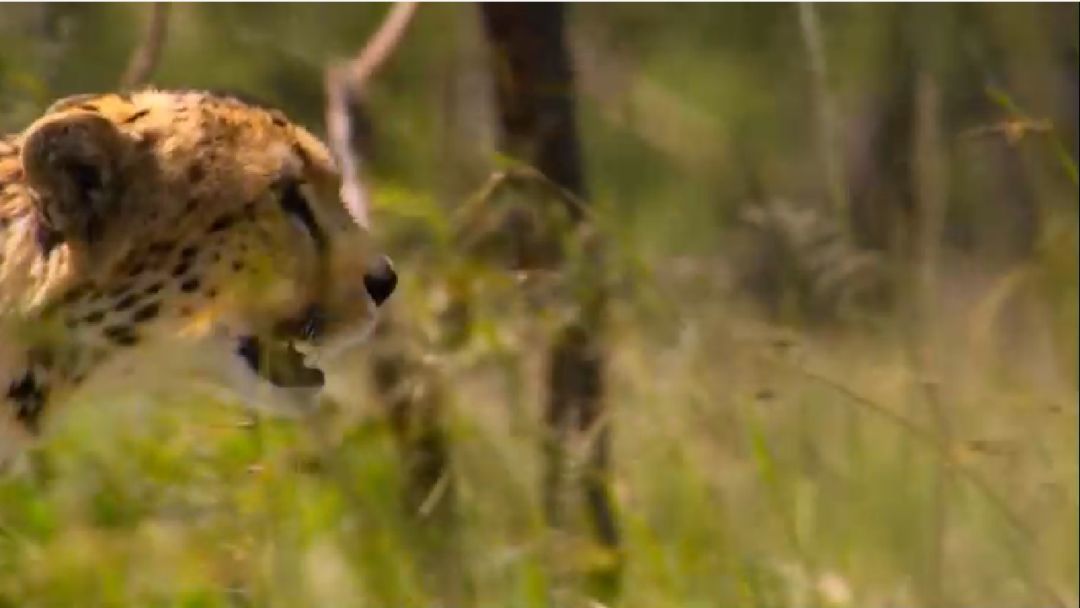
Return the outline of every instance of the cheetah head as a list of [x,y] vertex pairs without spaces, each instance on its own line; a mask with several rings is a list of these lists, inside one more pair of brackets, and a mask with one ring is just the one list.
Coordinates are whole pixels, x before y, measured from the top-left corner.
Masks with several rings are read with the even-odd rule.
[[378,308],[392,293],[398,280],[388,259],[374,252],[366,232],[353,220],[339,199],[339,176],[324,144],[276,111],[210,93],[147,91],[125,95],[82,96],[59,102],[18,136],[0,141],[0,381],[0,443],[13,429],[33,434],[58,400],[96,379],[173,374],[175,359],[213,374],[250,401],[290,404],[323,386],[323,365],[357,342],[370,330]]

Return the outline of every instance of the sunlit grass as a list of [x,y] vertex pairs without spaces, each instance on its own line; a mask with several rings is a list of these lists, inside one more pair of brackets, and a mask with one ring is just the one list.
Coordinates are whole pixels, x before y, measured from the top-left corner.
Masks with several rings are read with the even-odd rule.
[[[1058,50],[1056,24],[1076,14],[997,6],[928,13],[958,26],[926,37],[918,56],[940,55],[942,86],[952,95],[979,97],[981,78],[993,76],[990,105],[964,107],[957,146],[1007,144],[1030,154],[1015,175],[980,156],[954,167],[951,228],[990,241],[974,261],[946,270],[933,316],[934,364],[916,366],[909,325],[885,313],[827,329],[766,321],[727,287],[736,212],[757,197],[783,196],[810,207],[820,184],[794,9],[743,5],[681,9],[644,5],[575,7],[572,20],[585,165],[614,284],[609,385],[615,443],[613,479],[625,544],[621,605],[631,607],[1077,607],[1078,599],[1077,263],[1076,164],[1062,144],[1067,123],[1042,128],[1065,68],[1036,56]],[[367,386],[365,361],[345,370],[344,392],[358,394],[339,419],[317,422],[254,418],[235,405],[179,393],[164,401],[140,393],[79,403],[14,476],[0,478],[0,607],[458,606],[464,597],[485,608],[589,605],[574,575],[611,558],[585,539],[546,530],[541,493],[542,343],[560,309],[528,307],[516,298],[516,282],[505,276],[480,287],[472,341],[453,354],[432,347],[429,362],[449,389],[444,421],[452,441],[456,526],[404,510],[402,456]],[[480,92],[486,48],[473,6],[428,7],[406,45],[369,91],[376,132],[373,174],[398,181],[378,184],[376,236],[402,245],[391,249],[406,284],[393,301],[404,329],[433,344],[439,327],[428,308],[447,259],[456,256],[447,212],[489,167],[493,134]],[[255,93],[318,132],[323,109],[321,74],[326,62],[352,54],[382,16],[384,7],[308,4],[257,7],[180,5],[157,81],[162,86],[219,88]],[[61,7],[58,34],[48,35],[36,4],[0,10],[0,125],[19,130],[59,95],[114,88],[143,7]],[[834,91],[857,132],[872,107],[886,102],[899,76],[894,29],[912,13],[853,4],[823,10]],[[994,211],[998,190],[1013,181],[1033,198],[1041,237],[1014,267],[987,271],[1000,244],[979,225],[1017,219]],[[994,36],[980,30],[995,20],[1003,24]],[[949,236],[950,248],[972,236]]]
[[[1075,605],[1077,597],[1077,418],[1072,381],[1048,382],[1030,370],[1064,369],[1029,335],[1003,353],[999,340],[971,339],[973,320],[942,317],[943,368],[919,373],[911,366],[903,333],[888,325],[844,331],[795,331],[770,324],[699,283],[683,286],[694,298],[623,299],[613,309],[611,383],[616,443],[613,485],[622,513],[625,565],[621,606],[931,606],[936,584],[949,603],[980,606]],[[81,403],[20,474],[0,482],[0,606],[455,606],[448,593],[483,606],[547,606],[551,596],[582,606],[566,575],[605,557],[585,539],[548,533],[540,505],[539,362],[526,325],[495,318],[505,329],[493,346],[443,356],[438,365],[453,382],[446,423],[453,442],[457,528],[453,534],[402,510],[400,453],[368,397],[358,421],[321,442],[310,423],[253,418],[234,406],[181,396],[157,405],[140,401]],[[938,445],[924,386],[932,381],[946,407],[952,431],[948,445]],[[407,289],[402,302],[420,301]]]

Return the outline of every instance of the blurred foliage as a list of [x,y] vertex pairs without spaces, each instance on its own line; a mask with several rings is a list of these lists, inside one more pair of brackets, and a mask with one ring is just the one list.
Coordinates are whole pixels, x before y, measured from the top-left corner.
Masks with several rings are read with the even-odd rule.
[[[818,9],[850,183],[877,184],[869,208],[901,201],[879,224],[898,231],[910,209],[912,83],[923,74],[940,87],[946,206],[945,240],[929,326],[938,351],[930,366],[912,356],[910,320],[879,304],[851,316],[848,306],[868,274],[891,273],[906,260],[902,245],[835,237],[843,218],[828,217],[807,63],[794,8],[786,5],[578,5],[570,13],[586,164],[599,230],[609,238],[613,302],[610,338],[615,480],[626,533],[626,606],[1076,606],[1078,599],[1077,5],[827,5]],[[402,466],[386,424],[371,399],[353,399],[332,423],[258,420],[202,397],[148,398],[134,387],[130,396],[81,404],[17,475],[0,481],[0,606],[447,606],[414,517],[401,509]],[[560,308],[559,286],[460,261],[454,215],[508,159],[496,157],[488,56],[475,11],[468,5],[424,5],[399,52],[368,90],[374,133],[375,226],[404,277],[394,305],[399,327],[452,392],[447,417],[459,509],[460,553],[445,571],[466,578],[476,606],[580,605],[552,567],[600,559],[593,548],[545,532],[539,494],[541,348]],[[194,4],[175,6],[156,86],[237,91],[267,101],[321,133],[323,66],[356,51],[386,10],[384,5]],[[0,130],[18,130],[58,96],[115,88],[147,11],[137,4],[7,4],[0,13]],[[473,331],[446,350],[439,320],[454,289],[474,294]],[[336,382],[341,394],[369,395],[362,353]],[[754,280],[781,281],[764,314],[743,286]],[[836,324],[810,325],[820,290]],[[910,287],[896,271],[900,303]],[[932,412],[944,402],[947,425]]]

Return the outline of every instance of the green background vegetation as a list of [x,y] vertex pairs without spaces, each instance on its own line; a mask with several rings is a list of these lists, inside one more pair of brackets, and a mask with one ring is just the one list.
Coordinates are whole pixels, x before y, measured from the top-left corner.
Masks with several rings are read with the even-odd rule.
[[[625,534],[623,586],[617,605],[651,607],[739,606],[988,607],[1078,606],[1077,224],[1077,7],[1072,5],[821,6],[818,11],[827,63],[826,85],[842,135],[835,144],[849,185],[869,171],[892,193],[925,157],[901,146],[875,157],[860,139],[874,123],[916,105],[910,80],[931,84],[942,102],[930,134],[945,216],[931,287],[921,292],[904,272],[911,265],[903,245],[860,233],[824,264],[831,268],[871,251],[891,295],[850,306],[815,303],[822,268],[802,263],[814,249],[783,256],[761,243],[790,225],[747,228],[747,211],[769,201],[827,214],[830,193],[820,152],[813,80],[794,5],[578,5],[569,11],[587,179],[610,251],[609,401],[615,435],[613,485]],[[487,49],[473,6],[424,5],[401,48],[368,90],[374,136],[375,231],[397,262],[404,283],[394,302],[396,319],[448,390],[445,418],[454,461],[455,530],[420,524],[403,510],[401,457],[367,384],[363,353],[341,370],[348,424],[259,420],[236,407],[196,396],[132,394],[78,405],[15,475],[0,480],[0,606],[486,606],[590,605],[574,574],[610,558],[583,536],[546,530],[539,494],[543,344],[557,314],[498,271],[468,268],[477,302],[473,336],[459,349],[440,348],[434,335],[444,273],[460,271],[447,237],[451,214],[498,165]],[[322,133],[322,68],[358,49],[387,9],[381,5],[200,5],[175,5],[156,86],[237,90],[265,100]],[[25,5],[0,8],[0,128],[17,131],[58,96],[115,88],[147,14],[144,5]],[[763,301],[745,286],[779,264],[781,289]]]

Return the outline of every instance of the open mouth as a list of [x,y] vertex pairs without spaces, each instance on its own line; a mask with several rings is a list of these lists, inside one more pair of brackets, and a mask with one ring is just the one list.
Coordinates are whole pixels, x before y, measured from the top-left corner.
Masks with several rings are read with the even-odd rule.
[[246,336],[241,338],[236,352],[257,375],[279,388],[320,388],[324,385],[325,377],[321,369],[308,365],[298,347],[303,348],[297,341],[286,339],[267,340],[254,336]]
[[235,352],[256,375],[275,387],[287,389],[319,389],[325,385],[325,375],[321,368],[324,363],[332,361],[358,343],[363,341],[374,325],[372,318],[361,319],[350,325],[339,325],[332,337],[325,334],[329,322],[323,309],[316,305],[310,305],[299,316],[279,322],[269,336],[248,335],[240,337]]
[[311,351],[310,344],[321,336],[325,327],[325,317],[321,308],[316,305],[310,305],[298,317],[279,323],[272,338],[262,338],[254,335],[241,337],[236,352],[257,375],[279,388],[322,388],[325,378],[323,371],[313,364],[308,355]]

